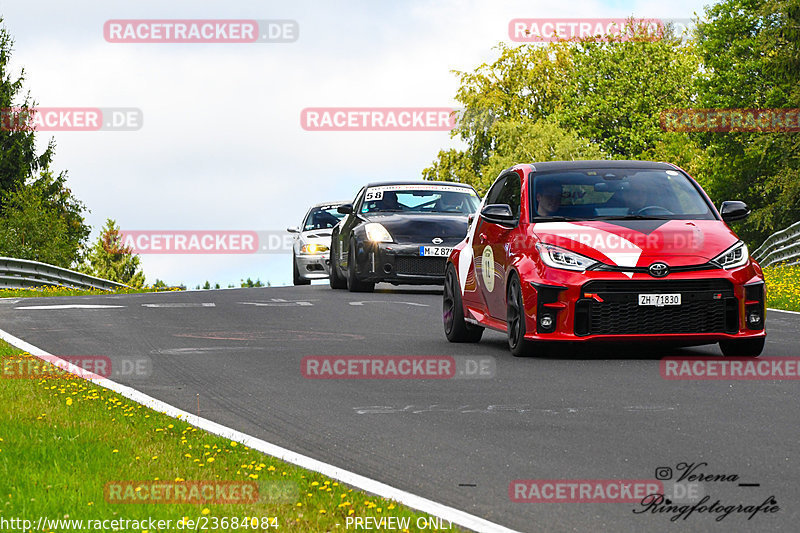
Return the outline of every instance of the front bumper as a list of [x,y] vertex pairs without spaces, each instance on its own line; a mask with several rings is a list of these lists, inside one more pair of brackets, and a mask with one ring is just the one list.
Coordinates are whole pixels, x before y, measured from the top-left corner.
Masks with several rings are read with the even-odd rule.
[[[660,280],[645,274],[634,274],[630,279],[623,275],[597,272],[569,273],[558,272],[545,279],[527,280],[523,285],[526,320],[526,338],[538,340],[577,341],[601,340],[616,341],[647,341],[660,340],[690,345],[713,343],[721,340],[765,336],[764,321],[766,314],[764,281],[759,272],[750,265],[733,271],[709,270],[676,274]],[[638,300],[639,294],[681,294],[681,304],[674,306],[641,306]]]
[[[356,272],[359,279],[368,282],[386,282],[396,284],[443,284],[447,256],[428,257],[420,255],[420,246],[431,246],[431,243],[405,244],[368,242],[359,244],[356,253]],[[439,244],[434,246],[454,247],[456,242]]]
[[330,270],[330,261],[328,253],[322,254],[299,254],[295,255],[295,259],[299,276],[300,278],[308,280],[321,279],[328,278]]

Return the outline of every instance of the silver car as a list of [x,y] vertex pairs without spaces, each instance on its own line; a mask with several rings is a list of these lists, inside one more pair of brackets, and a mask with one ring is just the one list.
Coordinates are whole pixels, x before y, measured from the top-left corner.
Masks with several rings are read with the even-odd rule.
[[312,279],[323,279],[329,277],[329,252],[332,230],[345,215],[337,213],[337,208],[347,202],[327,202],[312,206],[305,215],[303,225],[299,227],[288,227],[287,231],[295,234],[293,245],[293,285],[308,285]]

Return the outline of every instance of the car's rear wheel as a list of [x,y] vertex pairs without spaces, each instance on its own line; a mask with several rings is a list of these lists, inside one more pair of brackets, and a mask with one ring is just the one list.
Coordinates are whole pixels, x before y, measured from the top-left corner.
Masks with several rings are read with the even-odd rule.
[[728,340],[719,341],[720,348],[724,356],[731,357],[757,357],[762,353],[765,343],[765,337],[738,339]]
[[[332,289],[347,289],[347,280],[340,274],[335,252],[333,246],[331,246],[329,260],[330,258],[330,263],[329,284]],[[335,235],[333,239],[337,239]]]
[[526,331],[524,306],[519,279],[516,275],[512,275],[508,285],[507,294],[507,324],[508,342],[511,353],[515,356],[520,357],[527,356],[532,352],[533,342],[524,339]]
[[300,277],[299,272],[297,265],[296,257],[293,254],[293,283],[295,286],[302,285],[310,285],[310,280],[306,279]]
[[475,326],[466,322],[464,316],[464,310],[462,301],[460,288],[454,266],[450,263],[447,263],[444,286],[443,303],[443,322],[446,338],[451,342],[464,342],[475,343],[481,340],[484,329],[483,327]]
[[349,248],[348,261],[347,287],[350,292],[373,292],[375,283],[373,283],[362,281],[358,279],[356,271],[356,260],[355,245],[352,241]]

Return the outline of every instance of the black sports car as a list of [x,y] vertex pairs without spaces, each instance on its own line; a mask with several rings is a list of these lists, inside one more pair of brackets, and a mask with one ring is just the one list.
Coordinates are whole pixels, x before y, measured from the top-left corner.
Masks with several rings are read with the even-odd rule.
[[373,290],[376,282],[389,282],[395,284],[443,284],[445,264],[453,246],[465,238],[468,225],[468,217],[477,210],[480,200],[475,190],[469,185],[447,182],[411,181],[371,183],[361,189],[352,204],[344,204],[337,209],[346,216],[333,230],[330,254],[330,286],[335,289],[347,288],[354,292],[368,292]]

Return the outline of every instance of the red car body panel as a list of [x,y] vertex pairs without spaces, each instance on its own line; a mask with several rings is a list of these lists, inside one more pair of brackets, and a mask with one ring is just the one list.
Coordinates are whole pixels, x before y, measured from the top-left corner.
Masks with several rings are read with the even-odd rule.
[[[761,268],[752,258],[743,266],[729,270],[718,268],[702,270],[673,271],[664,279],[669,281],[722,279],[731,282],[738,305],[738,330],[712,333],[575,334],[576,306],[579,300],[594,297],[583,293],[583,286],[590,281],[654,282],[655,278],[645,271],[626,272],[598,270],[572,271],[549,267],[539,258],[536,243],[553,244],[612,266],[627,268],[648,266],[655,262],[664,262],[672,269],[707,263],[740,240],[726,224],[701,188],[697,186],[713,210],[717,220],[634,221],[623,224],[600,220],[531,223],[529,188],[533,165],[518,165],[510,169],[521,177],[521,211],[519,224],[513,229],[488,222],[478,214],[474,216],[465,239],[457,245],[448,260],[455,268],[460,284],[465,319],[470,323],[506,332],[506,289],[511,273],[520,276],[525,314],[526,339],[555,341],[634,340],[651,341],[658,339],[690,344],[705,344],[727,339],[765,336],[763,325],[757,330],[748,329],[745,314],[745,285],[764,283]],[[544,303],[542,309],[555,314],[555,332],[537,333],[538,293],[536,286],[559,287],[557,300]],[[483,266],[494,263],[491,272]],[[483,258],[491,254],[492,261]]]

